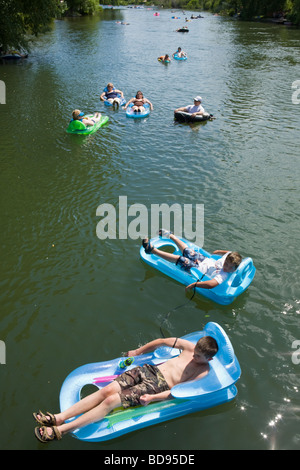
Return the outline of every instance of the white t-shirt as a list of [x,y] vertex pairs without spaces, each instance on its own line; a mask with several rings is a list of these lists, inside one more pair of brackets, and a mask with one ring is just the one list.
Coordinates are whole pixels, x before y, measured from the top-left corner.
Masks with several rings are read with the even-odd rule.
[[193,114],[193,113],[200,112],[205,112],[204,107],[203,109],[202,105],[190,105],[186,107],[186,112]]
[[200,261],[199,266],[200,267],[196,268],[200,270],[202,274],[206,274],[207,275],[212,279],[214,279],[220,284],[226,280],[229,276],[231,274],[223,271],[223,266],[226,258],[230,252],[229,252],[225,254],[220,258],[216,260],[212,258],[205,258],[201,263]]

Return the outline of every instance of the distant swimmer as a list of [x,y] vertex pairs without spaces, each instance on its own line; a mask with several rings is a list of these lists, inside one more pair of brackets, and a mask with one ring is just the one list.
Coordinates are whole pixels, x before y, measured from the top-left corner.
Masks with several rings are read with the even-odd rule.
[[187,54],[183,51],[182,51],[181,47],[178,47],[177,51],[172,54],[173,57],[175,57],[175,55],[179,58],[187,57]]
[[171,60],[168,54],[165,54],[165,55],[158,57],[158,61],[166,62],[170,62]]

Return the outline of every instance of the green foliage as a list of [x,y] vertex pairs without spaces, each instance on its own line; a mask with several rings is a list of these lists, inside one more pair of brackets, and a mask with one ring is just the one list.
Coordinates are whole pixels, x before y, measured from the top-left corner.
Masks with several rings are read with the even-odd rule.
[[2,51],[7,51],[11,49],[29,49],[29,39],[30,35],[37,35],[48,30],[53,19],[60,17],[69,11],[84,15],[89,15],[100,9],[98,0],[66,0],[61,2],[60,0],[0,0],[0,46]]
[[[3,51],[11,49],[28,49],[28,35],[36,35],[46,31],[49,27],[53,18],[58,18],[65,14],[71,14],[90,15],[100,9],[98,0],[0,0],[0,46]],[[150,4],[161,5],[167,8],[189,9],[194,10],[200,9],[232,15],[239,13],[242,19],[250,19],[256,16],[272,16],[273,12],[282,11],[287,12],[287,18],[297,24],[300,24],[300,0],[163,0],[154,0],[147,3]],[[133,2],[125,0],[103,0],[103,4],[120,5],[128,5]],[[136,0],[135,4],[146,4],[141,0]]]
[[58,0],[0,0],[0,45],[4,51],[13,48],[17,49],[22,48],[28,48],[28,42],[26,38],[27,33],[35,35],[46,30],[48,28],[51,21],[56,15],[58,11]]
[[242,18],[248,20],[258,16],[271,17],[274,12],[282,11],[286,13],[288,18],[292,19],[296,24],[300,24],[300,0],[226,0],[198,0],[204,10],[232,15],[239,13]]
[[291,0],[287,3],[290,4],[288,10],[288,16],[287,14],[288,19],[295,23],[295,24],[300,24],[300,0]]
[[90,15],[92,14],[99,9],[99,1],[97,0],[65,0],[67,5],[67,15],[68,13],[69,12],[74,13],[78,13],[81,15]]
[[198,0],[189,0],[189,1],[186,6],[187,9],[193,10],[200,9],[201,7],[200,3],[202,3]]

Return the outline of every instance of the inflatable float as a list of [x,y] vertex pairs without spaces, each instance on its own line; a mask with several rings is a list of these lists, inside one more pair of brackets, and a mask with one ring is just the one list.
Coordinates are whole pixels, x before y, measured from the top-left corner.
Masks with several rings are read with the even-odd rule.
[[144,108],[145,108],[143,112],[137,112],[132,110],[132,107],[135,105],[132,103],[130,103],[127,108],[126,111],[126,116],[130,118],[135,118],[135,119],[148,117],[150,113],[150,105],[147,103],[144,104]]
[[158,61],[164,64],[168,64],[172,61],[170,60],[164,60],[160,58],[158,58]]
[[[124,97],[123,99],[119,93],[118,96],[118,97],[120,100],[119,106],[124,106],[126,103],[126,101]],[[113,103],[109,102],[107,98],[105,97],[102,99],[104,100],[104,104],[107,106],[113,106]]]
[[174,59],[180,61],[182,61],[187,60],[187,56],[185,56],[179,57],[177,53],[174,54]]
[[183,123],[184,122],[204,122],[213,119],[213,115],[208,113],[204,113],[203,115],[198,115],[194,116],[190,113],[185,112],[181,111],[176,111],[178,112],[174,112],[174,119],[179,122]]
[[187,27],[184,27],[177,29],[176,32],[181,32],[185,33],[189,32],[189,29]]
[[2,54],[0,57],[0,59],[7,60],[17,60],[21,59],[28,58],[28,54],[22,54],[16,51],[12,51],[5,54]]
[[[221,305],[229,305],[241,294],[249,287],[255,275],[256,269],[251,258],[244,258],[236,270],[222,283],[211,289],[207,289],[196,287],[196,292]],[[163,259],[156,255],[152,254],[147,254],[142,246],[140,250],[140,255],[143,261],[182,284],[187,286],[196,281],[200,281],[211,280],[208,276],[203,274],[196,268],[191,268],[188,273],[180,267],[173,263]],[[174,248],[173,254],[180,256],[182,255],[175,242],[170,239],[158,238],[151,239],[151,244],[156,248],[161,249],[165,247],[170,247]],[[189,241],[183,238],[177,237],[181,240],[186,243],[189,248],[201,253],[206,257],[220,259],[220,255],[213,255]]]
[[[109,118],[106,116],[101,115],[101,119],[92,126],[86,126],[82,121],[76,120],[71,120],[67,129],[66,130],[67,133],[75,134],[80,135],[87,135],[92,134],[98,130],[101,127],[108,122]],[[94,116],[91,114],[85,116],[88,117],[92,118]]]
[[[119,93],[116,95],[118,96],[116,97],[120,99],[120,103],[119,106],[124,106],[126,103],[126,101],[124,97],[123,99]],[[109,102],[106,96],[103,96],[103,100],[105,105],[108,106],[113,106],[113,103]],[[107,92],[108,90],[106,86],[103,91],[103,92]],[[113,88],[113,92],[115,89],[116,88]]]
[[[217,353],[209,363],[210,371],[204,378],[179,384],[171,389],[172,399],[160,402],[153,402],[146,406],[139,406],[126,409],[120,408],[116,409],[101,420],[73,432],[73,436],[80,440],[92,442],[105,441],[142,428],[188,414],[213,407],[233,400],[237,394],[237,389],[235,385],[241,374],[240,366],[235,354],[231,343],[226,333],[217,323],[208,322],[202,331],[195,332],[182,337],[195,344],[203,336],[211,336],[216,339],[219,349]],[[164,346],[153,352],[134,357],[132,363],[127,367],[123,357],[105,362],[93,363],[82,366],[70,373],[62,385],[59,398],[61,411],[65,410],[79,401],[83,387],[87,385],[93,385],[100,389],[109,383],[117,376],[123,372],[139,365],[147,364],[158,365],[180,354],[179,350]]]

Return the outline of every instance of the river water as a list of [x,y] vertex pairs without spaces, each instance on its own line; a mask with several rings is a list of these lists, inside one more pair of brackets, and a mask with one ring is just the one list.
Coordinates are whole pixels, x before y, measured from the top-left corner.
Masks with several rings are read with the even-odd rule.
[[[155,449],[299,449],[299,378],[300,366],[295,341],[300,340],[299,256],[297,250],[299,239],[299,141],[300,105],[292,85],[300,76],[300,30],[271,24],[243,23],[203,14],[205,18],[190,21],[188,35],[175,32],[184,23],[183,18],[174,21],[172,11],[162,11],[157,18],[150,9],[107,10],[102,17],[71,19],[55,22],[51,31],[35,40],[29,58],[21,63],[0,66],[0,78],[6,84],[6,104],[1,106],[1,222],[2,226],[0,339],[5,343],[6,363],[0,365],[0,449],[99,449],[112,450]],[[160,326],[167,312],[182,304],[168,316],[168,335],[179,336],[201,329],[209,321],[217,322],[225,329],[233,345],[242,369],[236,400],[228,404],[144,429],[105,443],[87,444],[67,436],[62,441],[46,447],[36,441],[33,432],[34,424],[31,413],[39,409],[57,412],[60,388],[66,376],[79,365],[116,358],[126,351],[160,336]],[[204,204],[204,248],[209,251],[216,249],[233,249],[253,258],[257,271],[251,287],[230,306],[220,306],[199,296],[189,302],[183,286],[144,265],[139,256],[140,240],[131,237],[102,240],[96,234],[98,206],[107,202],[118,210],[120,196],[127,197],[127,205],[142,204],[150,211],[152,204]],[[123,109],[113,110],[100,103],[99,95],[110,80],[130,99],[140,88],[153,104],[154,109],[149,118],[140,121],[127,118]],[[88,112],[101,111],[109,116],[109,123],[96,133],[85,138],[67,134],[65,130],[74,107]],[[203,97],[203,106],[217,118],[205,124],[187,125],[173,123],[173,109],[190,104],[198,93]],[[175,52],[179,45],[188,53],[188,61],[163,65],[157,61],[158,55]]]

